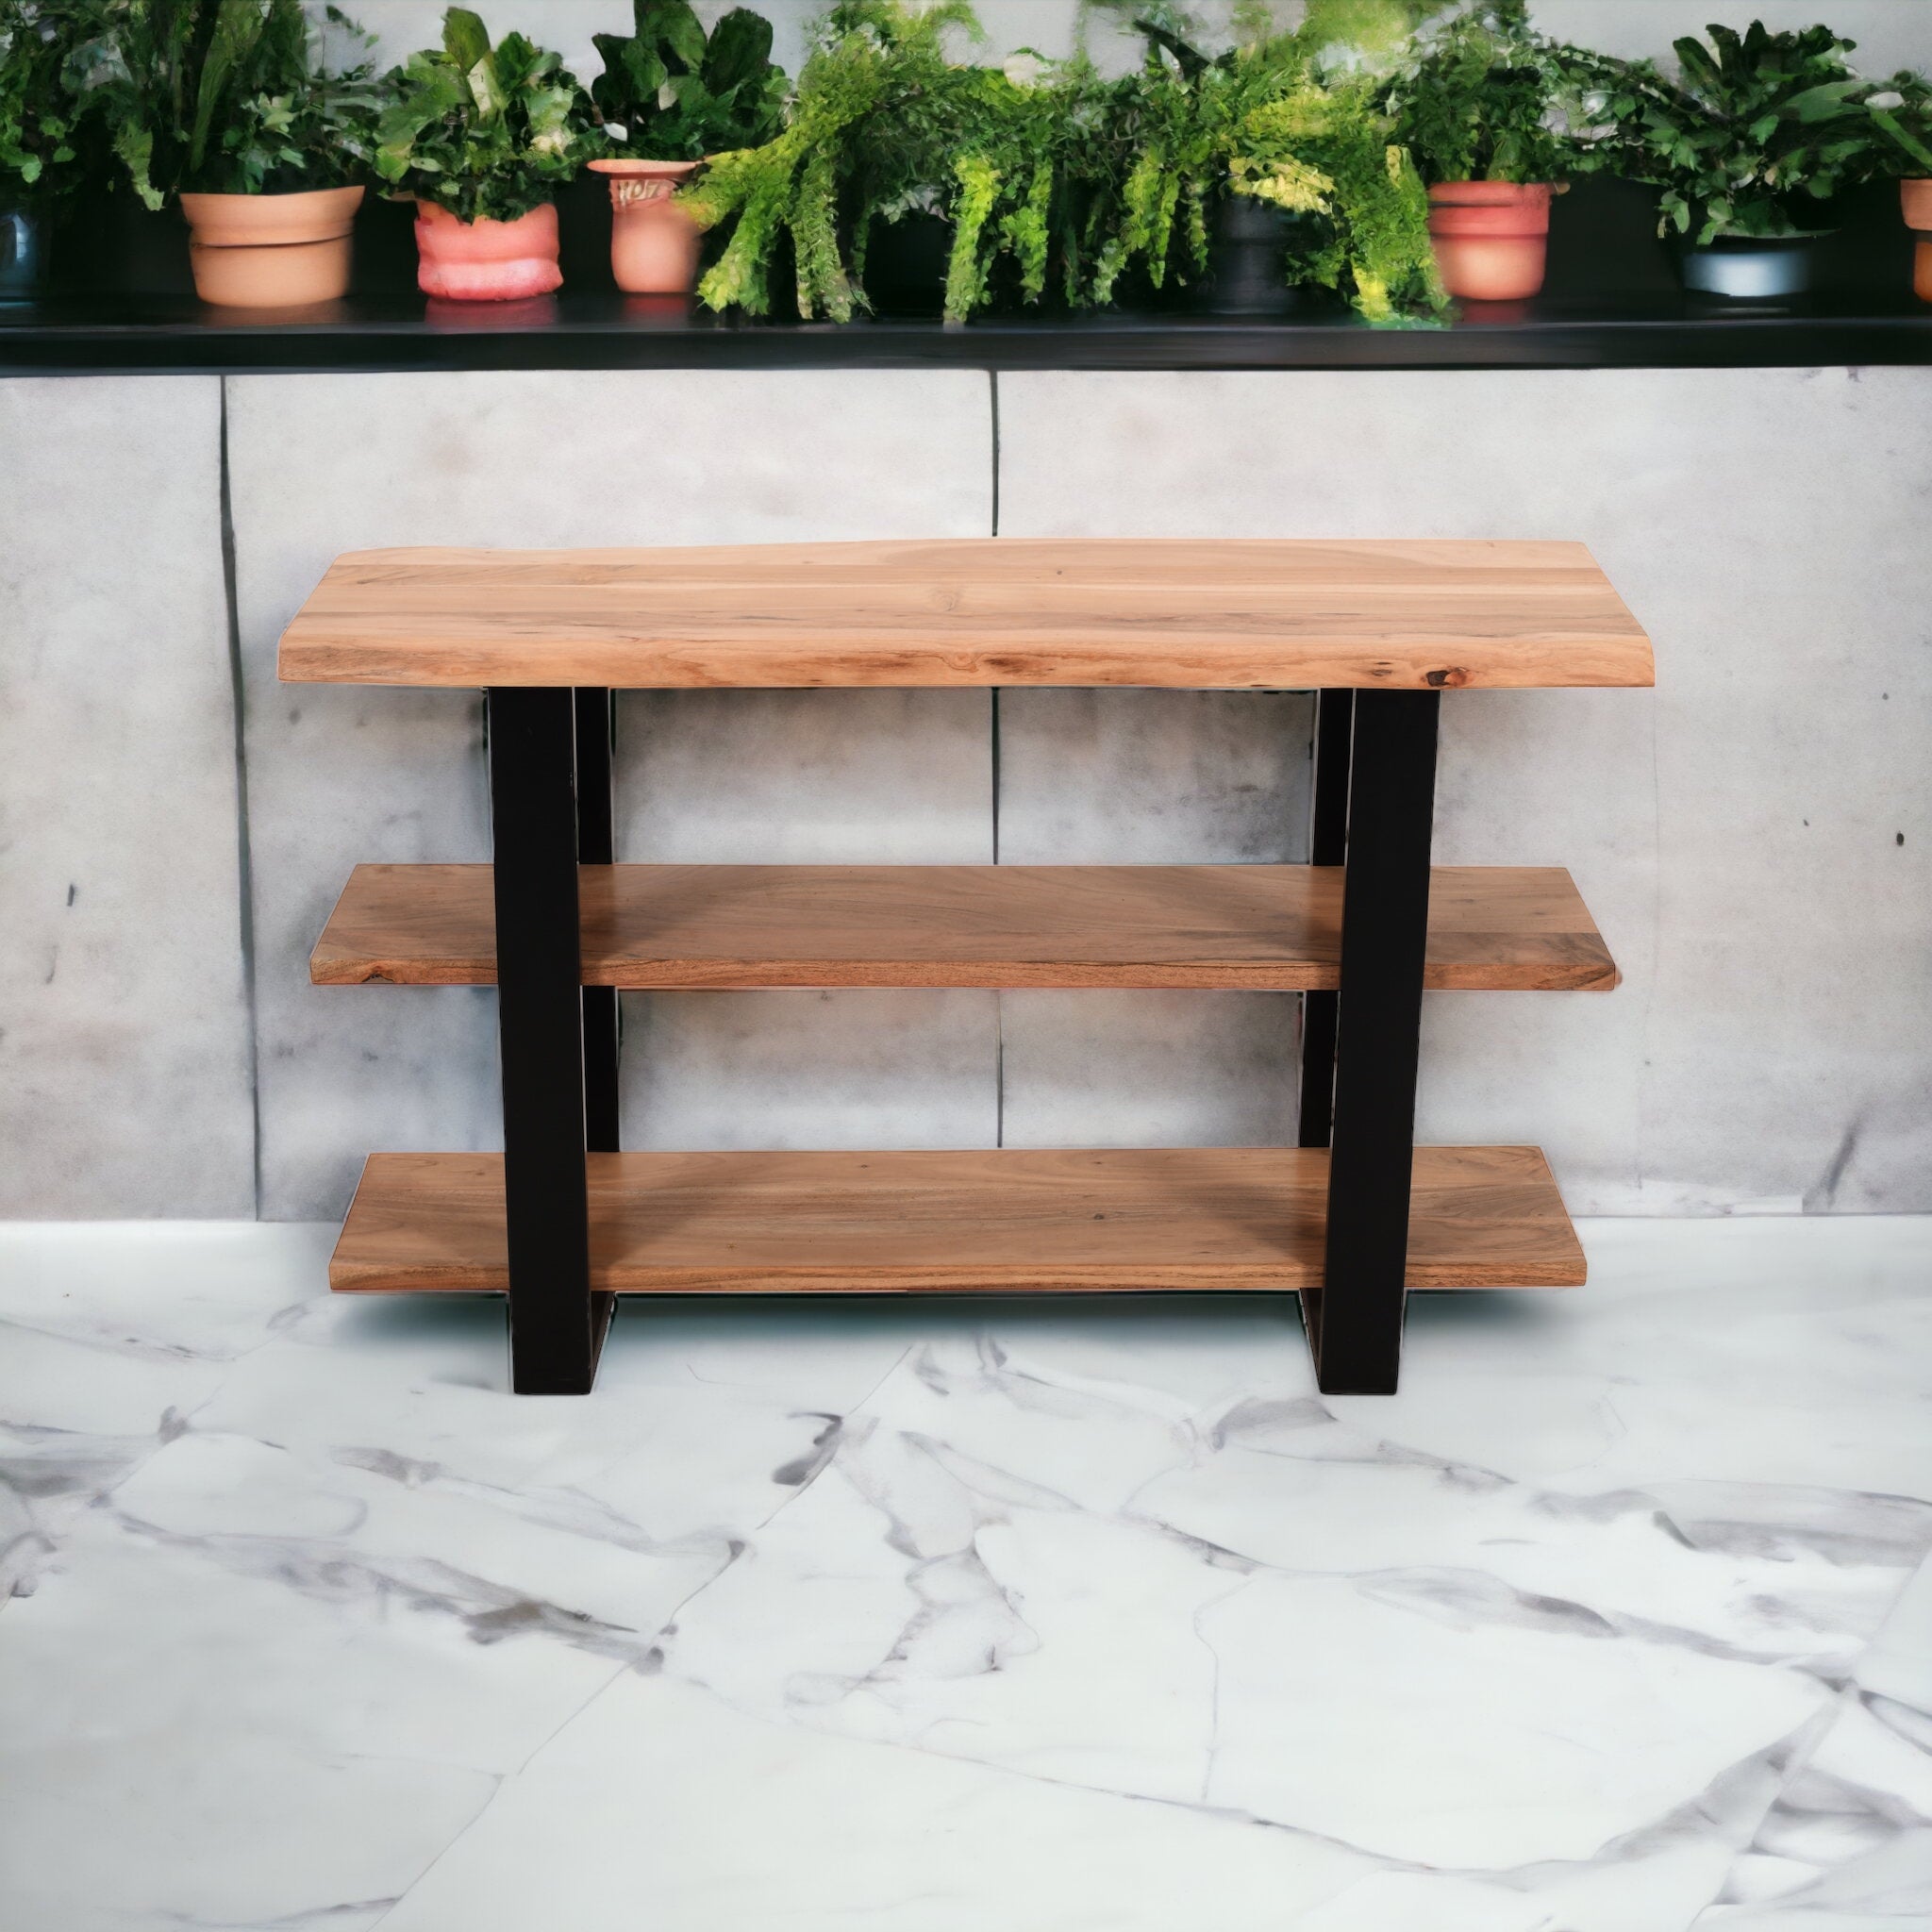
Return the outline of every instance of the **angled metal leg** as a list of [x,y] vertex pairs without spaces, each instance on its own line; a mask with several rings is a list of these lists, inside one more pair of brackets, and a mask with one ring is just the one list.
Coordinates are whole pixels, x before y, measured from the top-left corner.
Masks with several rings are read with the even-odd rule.
[[1417,1063],[1425,948],[1439,702],[1435,691],[1364,691],[1356,700],[1350,782],[1341,959],[1324,1291],[1317,1299],[1310,1335],[1321,1390],[1337,1393],[1393,1393],[1397,1385],[1403,1324]]
[[583,1017],[579,936],[575,703],[570,689],[495,688],[488,692],[504,1124],[512,1385],[517,1393],[586,1394],[592,1385],[603,1329],[590,1288]]
[[[1309,863],[1320,866],[1341,866],[1345,859],[1350,764],[1355,694],[1351,689],[1328,689],[1316,693],[1312,815]],[[1305,1149],[1329,1146],[1333,1115],[1338,993],[1324,989],[1302,993],[1299,1064],[1298,1144]],[[1322,1315],[1322,1290],[1311,1288],[1301,1292],[1302,1316],[1312,1352],[1317,1349]]]
[[[608,865],[614,862],[612,791],[612,706],[608,690],[584,688],[575,691],[575,710],[578,860],[585,865]],[[617,989],[605,987],[582,988],[585,1067],[587,1144],[593,1151],[618,1151],[620,1146],[618,1092],[619,1005]]]
[[[1309,858],[1315,866],[1341,866],[1345,860],[1349,776],[1355,692],[1337,689],[1317,693],[1312,833]],[[1334,1062],[1338,995],[1330,990],[1302,994],[1298,1145],[1306,1148],[1328,1146],[1333,1117]]]
[[[603,688],[578,688],[575,693],[577,834],[579,864],[614,864],[613,768],[615,722],[611,691]],[[616,987],[582,987],[586,1144],[590,1151],[615,1153],[621,1149],[620,1111],[621,1004]],[[615,1293],[596,1293],[591,1302],[593,1334],[599,1351],[614,1316]]]

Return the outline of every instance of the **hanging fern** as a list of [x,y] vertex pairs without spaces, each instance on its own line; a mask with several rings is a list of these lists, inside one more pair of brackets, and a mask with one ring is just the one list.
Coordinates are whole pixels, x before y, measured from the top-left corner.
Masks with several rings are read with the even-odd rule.
[[1259,14],[1241,16],[1247,37],[1211,60],[1184,35],[1180,16],[1171,8],[1140,22],[1149,46],[1142,71],[1118,86],[1110,108],[1111,140],[1125,156],[1085,295],[1096,305],[1111,301],[1121,274],[1138,262],[1155,288],[1205,274],[1209,258],[1208,207],[1216,196],[1236,192],[1308,218],[1313,240],[1290,257],[1290,279],[1336,288],[1372,324],[1433,318],[1446,308],[1428,237],[1426,191],[1376,104],[1373,79],[1324,73],[1319,58],[1337,17],[1333,8],[1312,13],[1298,33],[1274,34]]
[[1042,299],[1056,240],[1076,248],[1077,225],[1063,192],[1067,155],[1089,135],[1098,83],[1083,60],[1052,63],[1019,55],[998,69],[955,61],[948,49],[949,34],[979,38],[977,20],[962,0],[919,9],[896,0],[844,0],[826,15],[800,78],[790,126],[764,146],[718,157],[680,199],[706,228],[733,224],[724,251],[698,285],[708,306],[768,314],[772,269],[780,241],[789,234],[795,254],[800,313],[846,321],[865,301],[860,290],[868,246],[877,226],[917,211],[938,214],[953,225],[945,285],[946,319],[962,322],[992,300],[995,265],[1004,255],[1012,258],[1023,300]]
[[722,254],[697,285],[699,297],[713,308],[740,308],[755,317],[770,313],[772,267],[780,240],[789,234],[794,252],[797,302],[801,317],[849,321],[859,302],[841,244],[841,204],[850,186],[860,128],[884,126],[916,92],[922,73],[944,66],[941,35],[968,15],[958,1],[918,15],[890,0],[848,0],[827,15],[799,78],[789,127],[762,146],[718,155],[679,198],[703,228],[734,224]]

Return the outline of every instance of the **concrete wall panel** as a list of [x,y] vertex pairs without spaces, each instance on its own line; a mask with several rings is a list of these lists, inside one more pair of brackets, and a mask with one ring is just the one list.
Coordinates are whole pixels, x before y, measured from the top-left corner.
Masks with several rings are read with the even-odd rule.
[[249,1215],[254,1208],[250,1037],[243,972],[231,673],[220,527],[220,385],[217,377],[0,380],[0,1215],[41,1218]]
[[[605,545],[977,535],[991,527],[991,457],[988,378],[976,373],[651,373],[248,376],[229,384],[241,616],[247,685],[261,1043],[264,1212],[290,1218],[340,1212],[365,1149],[499,1145],[493,997],[485,991],[309,988],[305,958],[353,861],[488,858],[487,783],[476,694],[276,685],[273,659],[277,633],[337,552],[378,544]],[[637,692],[623,700],[617,787],[626,858],[733,852],[782,858],[834,846],[850,858],[986,853],[990,760],[980,695],[782,692],[737,703]],[[778,1066],[862,1064],[875,1029],[869,1008],[842,997],[811,1008],[790,1002],[761,1009],[780,1038],[726,1054],[716,1037],[739,1032],[690,998],[666,1003],[643,1027],[665,1060],[706,1069],[692,1083],[660,1082],[647,1105],[635,1064],[628,1101],[637,1132],[661,1143],[722,1134],[721,1114],[757,1120],[780,1104],[762,1082]],[[890,1142],[916,1088],[941,1135],[992,1115],[995,1069],[990,1008],[944,1006],[938,1034],[904,1043],[898,1090],[879,1102],[875,1138]]]

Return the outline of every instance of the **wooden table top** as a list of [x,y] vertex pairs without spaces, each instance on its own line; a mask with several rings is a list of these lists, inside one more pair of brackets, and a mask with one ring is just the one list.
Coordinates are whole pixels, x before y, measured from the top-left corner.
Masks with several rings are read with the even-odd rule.
[[971,540],[610,550],[400,549],[356,552],[339,558],[283,634],[278,672],[284,681],[415,686],[575,686],[633,688],[1115,686],[1229,689],[1631,687],[1654,681],[1647,636],[1582,543],[1542,541],[1110,540]]

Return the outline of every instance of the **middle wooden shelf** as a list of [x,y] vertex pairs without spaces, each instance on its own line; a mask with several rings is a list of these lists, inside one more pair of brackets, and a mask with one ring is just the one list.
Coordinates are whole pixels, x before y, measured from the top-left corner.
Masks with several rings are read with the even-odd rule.
[[[619,865],[580,868],[582,982],[634,989],[871,988],[1163,988],[1315,991],[1339,987],[1342,868],[1268,864],[1108,866]],[[1560,868],[1436,867],[1431,875],[1425,986],[1434,990],[1605,991],[1617,984],[1617,969],[1568,872]],[[313,984],[488,985],[496,980],[492,868],[486,864],[358,865],[310,958]]]

